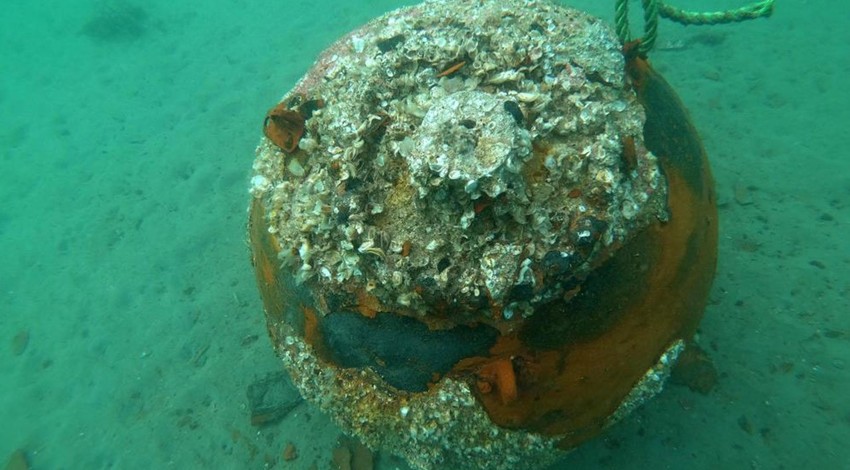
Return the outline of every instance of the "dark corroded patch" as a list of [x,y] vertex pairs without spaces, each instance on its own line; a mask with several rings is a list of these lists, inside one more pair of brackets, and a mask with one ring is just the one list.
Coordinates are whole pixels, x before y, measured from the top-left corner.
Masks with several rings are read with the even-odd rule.
[[460,326],[447,330],[429,330],[426,325],[414,319],[390,314],[378,314],[372,319],[356,313],[341,312],[328,315],[321,320],[321,330],[324,341],[335,362],[343,367],[356,368],[369,367],[382,376],[387,383],[399,389],[414,392],[425,391],[429,382],[448,371],[461,359],[473,356],[483,356],[494,343],[498,334],[495,329],[485,326],[472,327]]

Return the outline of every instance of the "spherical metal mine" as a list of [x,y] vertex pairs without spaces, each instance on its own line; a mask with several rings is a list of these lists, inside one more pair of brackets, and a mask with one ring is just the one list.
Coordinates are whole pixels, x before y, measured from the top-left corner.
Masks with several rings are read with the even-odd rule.
[[253,262],[272,340],[299,391],[367,445],[400,455],[417,468],[538,469],[594,436],[660,390],[669,371],[692,337],[704,306],[716,261],[717,221],[710,173],[701,143],[675,93],[640,57],[625,58],[614,34],[599,19],[542,1],[453,1],[430,1],[380,17],[336,42],[267,116],[255,163],[248,230]]

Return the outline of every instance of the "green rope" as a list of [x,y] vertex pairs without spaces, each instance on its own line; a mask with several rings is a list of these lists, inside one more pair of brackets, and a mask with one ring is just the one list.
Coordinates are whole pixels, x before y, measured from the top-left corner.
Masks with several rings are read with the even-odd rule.
[[641,43],[642,50],[648,51],[652,49],[656,40],[657,36],[658,17],[659,13],[658,7],[660,2],[653,0],[642,0],[642,4],[644,11],[644,39]]
[[[644,12],[644,36],[640,39],[639,52],[645,56],[652,48],[657,38],[657,25],[659,16],[684,25],[709,25],[739,22],[764,17],[768,17],[772,14],[775,0],[764,0],[733,10],[714,12],[693,12],[679,9],[666,4],[661,0],[642,0],[642,5]],[[632,41],[628,20],[628,6],[629,0],[616,0],[615,7],[615,29],[619,38],[624,44]]]
[[659,5],[659,14],[663,17],[684,25],[711,25],[737,22],[771,16],[774,6],[774,0],[766,0],[752,4],[733,10],[713,12],[692,12],[686,11],[664,4]]

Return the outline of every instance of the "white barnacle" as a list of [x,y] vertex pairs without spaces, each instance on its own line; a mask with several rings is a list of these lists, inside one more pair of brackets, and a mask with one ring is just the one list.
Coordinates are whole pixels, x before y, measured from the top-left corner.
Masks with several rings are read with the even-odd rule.
[[522,102],[529,103],[537,101],[543,98],[542,94],[535,92],[520,92],[516,94],[517,100]]
[[329,268],[323,265],[320,269],[320,273],[323,277],[327,279],[331,279],[332,278],[332,274]]
[[507,70],[497,73],[486,81],[491,84],[500,84],[512,81],[516,81],[522,78],[523,74],[517,70]]
[[622,112],[626,109],[627,105],[626,101],[621,100],[617,100],[612,103],[611,102],[608,106],[611,111],[618,112]]
[[475,218],[475,214],[474,209],[470,208],[470,209],[465,210],[460,219],[460,224],[461,228],[466,229],[471,225],[474,218]]
[[357,54],[362,53],[365,47],[365,41],[363,37],[357,36],[355,35],[351,37],[351,41],[352,47]]
[[380,258],[385,259],[386,255],[382,248],[376,247],[371,247],[363,252],[364,254],[368,254],[379,257]]
[[303,137],[299,142],[298,147],[306,152],[312,152],[317,150],[319,144],[314,138],[310,137]]
[[400,156],[405,158],[409,156],[415,149],[415,142],[408,136],[399,142],[395,142],[392,144],[396,153]]
[[370,239],[366,239],[358,248],[358,252],[362,254],[369,254],[383,259],[387,256],[384,251],[379,247],[375,246],[374,241]]
[[[364,147],[366,142],[359,138],[353,142],[353,144],[345,148],[343,155],[344,160],[353,160],[361,151]],[[356,176],[353,168],[349,168],[349,172],[352,176]]]
[[368,250],[374,247],[374,241],[372,240],[364,240],[358,248],[359,253],[364,253]]
[[262,194],[266,191],[271,188],[271,183],[268,178],[262,175],[255,175],[251,180],[251,193],[256,197]]
[[311,248],[307,240],[303,240],[298,250],[299,256],[304,264],[308,264],[312,255]]
[[304,169],[300,162],[296,158],[292,158],[289,162],[287,166],[288,171],[293,175],[297,177],[303,177],[305,173]]

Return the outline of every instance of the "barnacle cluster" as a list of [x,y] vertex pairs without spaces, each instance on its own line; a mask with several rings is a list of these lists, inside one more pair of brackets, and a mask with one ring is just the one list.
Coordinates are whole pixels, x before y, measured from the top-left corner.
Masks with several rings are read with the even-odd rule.
[[292,105],[321,98],[325,106],[312,112],[296,150],[288,153],[266,141],[259,147],[252,190],[255,197],[266,198],[271,229],[282,245],[283,262],[293,267],[301,280],[320,290],[352,292],[366,289],[385,308],[420,317],[434,312],[434,305],[445,305],[441,314],[489,322],[497,310],[503,331],[515,315],[532,315],[534,306],[558,297],[640,228],[664,215],[665,186],[654,156],[644,148],[641,137],[644,115],[623,76],[623,60],[617,41],[606,27],[578,12],[535,1],[483,2],[472,16],[457,13],[475,2],[432,1],[374,21],[337,42],[282,101]]

